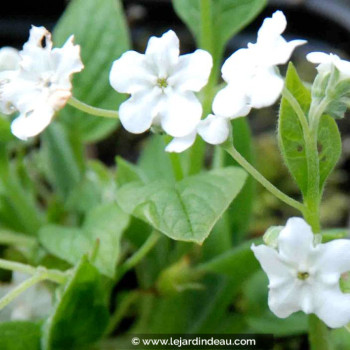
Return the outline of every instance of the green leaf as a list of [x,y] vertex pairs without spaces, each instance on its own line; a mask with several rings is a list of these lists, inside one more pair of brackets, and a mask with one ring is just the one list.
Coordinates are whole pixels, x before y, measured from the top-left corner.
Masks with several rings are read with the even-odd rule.
[[[308,172],[305,144],[302,128],[296,113],[286,99],[282,98],[279,121],[278,131],[279,143],[284,159],[289,170],[304,195],[305,195],[307,190]],[[337,125],[331,117],[325,115],[320,119],[318,137],[320,181],[320,189],[321,191],[327,178],[339,159],[341,152],[341,140]],[[309,90],[304,86],[297,73],[292,63],[290,63],[287,74],[286,81],[286,86],[298,102],[307,116],[311,102],[311,95]]]
[[[234,242],[239,242],[248,231],[251,220],[254,199],[255,185],[255,180],[249,176],[243,188],[228,210],[227,214],[231,223],[231,231],[233,234],[233,238]],[[241,155],[245,157],[250,163],[254,165],[254,157],[253,144],[250,127],[247,118],[240,118],[232,120],[233,139],[234,145]],[[225,165],[237,165],[237,163],[227,154],[225,154]]]
[[118,156],[116,159],[117,167],[117,175],[116,179],[118,186],[122,186],[130,182],[137,181],[143,182],[147,180],[145,175],[140,168]]
[[44,350],[53,350],[72,349],[76,347],[86,345],[96,341],[102,336],[108,321],[108,310],[105,302],[106,296],[99,274],[95,267],[90,264],[84,256],[81,261],[74,271],[73,275],[58,298],[52,314],[46,322],[44,326],[44,334],[42,343]]
[[[85,68],[81,73],[74,75],[73,92],[75,97],[93,106],[118,110],[119,105],[125,97],[116,93],[109,84],[109,73],[113,61],[117,59],[130,48],[129,36],[120,0],[73,0],[56,26],[54,33],[55,45],[62,45],[71,34],[75,34],[75,42],[81,46],[81,55]],[[93,142],[103,138],[117,127],[117,121],[99,117],[90,116],[68,106],[60,114],[60,118],[73,130],[79,132],[83,140],[87,142]]]
[[87,168],[84,174],[84,178],[72,190],[69,194],[65,208],[70,211],[77,211],[84,214],[102,203],[110,203],[115,201],[116,185],[114,179],[114,173],[102,163],[97,160],[92,160],[87,163]]
[[[264,7],[267,4],[265,0],[215,0],[211,1],[213,25],[213,37],[215,38],[216,50],[222,52],[228,40],[241,30],[255,18]],[[201,35],[201,25],[200,0],[173,0],[173,5],[176,12],[189,28],[199,43]]]
[[81,229],[77,228],[71,228],[55,225],[44,226],[39,232],[39,238],[42,245],[52,254],[72,264],[76,264],[85,253],[91,254],[95,249],[97,239],[99,243],[97,254],[94,261],[94,265],[98,268],[100,272],[111,278],[115,277],[115,270],[120,251],[120,242],[122,234],[129,224],[129,218],[116,204],[108,204],[98,206],[89,212]]
[[350,348],[350,339],[349,326],[341,328],[331,330],[331,336],[333,347],[334,349],[339,350],[345,350]]
[[81,173],[73,152],[73,150],[69,141],[68,133],[63,126],[57,123],[52,123],[42,135],[42,143],[43,155],[45,158],[48,176],[55,190],[64,200],[71,191],[80,181],[81,177]]
[[146,144],[140,157],[138,164],[146,176],[149,181],[153,181],[163,179],[171,180],[175,183],[175,178],[173,172],[171,163],[170,158],[168,153],[164,151],[165,147],[164,137],[160,135],[154,135],[148,139]]
[[233,167],[228,167],[189,177],[175,184],[166,180],[152,182],[146,185],[139,182],[133,182],[121,187],[117,194],[117,200],[123,210],[141,219],[171,238],[178,240],[202,243],[209,234],[214,225],[244,185],[246,174],[243,170]]
[[0,113],[0,142],[2,143],[6,143],[11,141],[16,140],[16,139],[12,133],[11,130],[11,124],[9,120],[8,121],[8,117]]
[[17,321],[13,322],[0,323],[0,350],[40,350],[40,342],[41,332],[40,325],[34,323],[28,322]]
[[239,283],[239,281],[243,282],[247,277],[248,275],[252,275],[255,271],[258,271],[260,265],[254,255],[250,247],[251,247],[252,242],[246,242],[235,248],[233,248],[209,261],[198,266],[198,271],[216,273],[224,275],[228,277],[233,278]]
[[[303,193],[306,194],[307,189],[308,173],[304,138],[302,128],[297,115],[288,101],[284,98],[282,98],[280,110],[279,123],[278,128],[279,144],[287,166],[296,182]],[[311,102],[311,93],[303,84],[299,77],[294,65],[290,63],[288,69],[285,83],[287,88],[297,100],[305,114],[307,114],[309,110]]]
[[319,159],[320,165],[320,189],[322,190],[326,180],[336,165],[341,155],[342,148],[341,137],[339,132],[338,127],[334,119],[327,115],[323,115],[321,118],[319,127],[318,136]]

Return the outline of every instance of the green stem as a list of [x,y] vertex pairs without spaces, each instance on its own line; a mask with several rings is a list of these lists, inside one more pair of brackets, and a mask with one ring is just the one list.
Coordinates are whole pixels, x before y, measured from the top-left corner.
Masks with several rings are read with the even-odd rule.
[[302,127],[305,145],[305,149],[308,171],[308,181],[307,192],[304,199],[305,210],[303,213],[306,220],[312,227],[314,232],[317,233],[320,231],[319,215],[320,196],[319,162],[317,145],[318,135],[318,122],[323,112],[327,105],[327,103],[316,104],[313,102],[310,108],[309,117],[309,122],[299,103],[289,90],[285,87],[283,91],[283,96],[289,103],[297,115]]
[[[175,152],[170,152],[168,154],[172,167],[174,176],[177,182],[183,179],[184,178],[184,174],[181,162],[180,154]],[[166,145],[167,144],[171,141],[171,137],[167,135],[164,135],[164,140]]]
[[117,111],[98,108],[91,106],[85,103],[80,101],[77,99],[73,97],[72,96],[68,102],[68,104],[77,109],[89,114],[96,116],[108,118],[117,119],[119,118],[119,114]]
[[310,350],[329,350],[333,349],[333,347],[331,343],[328,335],[329,333],[327,327],[317,316],[312,314],[313,315],[309,315],[309,336]]
[[140,294],[138,291],[132,291],[125,296],[119,305],[117,305],[117,308],[114,314],[111,316],[105,335],[110,335],[118,326],[128,311],[131,305],[135,303],[135,301],[139,298]]
[[0,244],[7,245],[23,246],[32,247],[36,245],[38,241],[34,238],[20,233],[17,233],[5,230],[0,230]]
[[304,213],[305,207],[302,203],[295,200],[287,195],[281,191],[271,183],[259,172],[255,168],[236,150],[231,142],[228,142],[223,145],[223,147],[241,167],[247,171],[250,175],[275,196],[285,203],[298,210]]
[[0,300],[0,310],[1,310],[12,301],[19,296],[19,295],[32,286],[43,280],[47,279],[47,273],[45,272],[39,272],[41,273],[37,273],[23,282],[11,291],[1,299]]
[[67,273],[56,270],[46,269],[47,268],[41,266],[35,267],[26,264],[0,259],[0,268],[7,270],[16,271],[32,275],[36,275],[39,273],[43,273],[46,277],[44,278],[50,280],[59,284],[65,283],[68,277]]
[[[202,49],[207,51],[212,55],[213,61],[213,67],[206,86],[203,90],[203,117],[206,117],[211,111],[211,106],[215,91],[215,86],[217,82],[220,65],[221,57],[217,54],[217,50],[215,50],[215,43],[213,25],[212,0],[200,0],[201,28],[200,26],[199,47]],[[198,138],[190,150],[190,155],[189,176],[200,172],[203,166],[205,156],[206,146],[205,142],[200,138]]]
[[[319,233],[321,228],[320,225],[320,203],[322,194],[320,187],[320,174],[318,148],[318,132],[319,122],[329,102],[325,99],[319,101],[314,99],[311,104],[309,112],[309,135],[305,139],[307,164],[308,166],[308,184],[307,193],[304,199],[306,209],[304,213],[305,220],[310,224],[314,233]],[[327,327],[316,315],[313,314],[309,316],[309,331],[308,329],[310,348],[312,350],[330,350],[333,348],[331,344]]]
[[141,247],[128,259],[120,266],[117,272],[117,275],[116,280],[118,281],[123,277],[125,273],[137,265],[154,247],[158,241],[160,237],[159,233],[157,231],[153,231],[152,233],[147,239]]

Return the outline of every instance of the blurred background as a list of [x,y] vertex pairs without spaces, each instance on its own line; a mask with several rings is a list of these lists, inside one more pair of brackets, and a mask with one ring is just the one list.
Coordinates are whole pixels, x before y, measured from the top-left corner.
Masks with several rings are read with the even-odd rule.
[[[264,18],[271,15],[277,8],[283,10],[289,20],[285,38],[303,38],[308,40],[308,44],[298,49],[293,58],[299,72],[306,82],[310,82],[315,74],[315,68],[304,59],[307,52],[318,50],[337,53],[345,59],[350,57],[350,0],[269,0],[267,8],[256,20],[230,42],[226,52],[226,57],[237,49],[256,39],[256,33]],[[174,28],[180,38],[183,52],[192,51],[195,46],[191,35],[174,13],[170,0],[124,0],[123,3],[131,30],[133,43],[136,50],[143,51],[150,35],[158,35],[170,28]],[[35,0],[26,2],[9,1],[2,7],[0,17],[0,46],[12,46],[20,48],[27,39],[30,24],[44,25],[51,31],[69,1],[63,0]],[[275,136],[277,106],[257,111],[248,119],[254,136],[256,166],[276,185],[289,193],[297,195],[297,188],[289,177],[286,169],[281,162]],[[350,190],[350,120],[346,118],[339,121],[343,139],[343,156],[338,165],[338,169],[330,178],[326,191],[326,197],[322,209],[322,217],[323,225],[330,227],[348,226]],[[93,157],[97,157],[109,165],[113,165],[116,154],[132,161],[136,160],[142,143],[147,135],[132,135],[119,128],[107,139],[90,146],[88,150]],[[254,235],[259,235],[271,224],[283,223],[289,215],[276,199],[258,186],[259,196],[254,208],[255,218],[250,231]]]

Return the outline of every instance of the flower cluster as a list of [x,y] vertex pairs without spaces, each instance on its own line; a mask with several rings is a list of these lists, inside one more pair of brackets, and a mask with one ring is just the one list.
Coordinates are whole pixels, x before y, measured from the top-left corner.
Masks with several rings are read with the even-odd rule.
[[[156,132],[164,132],[173,138],[166,148],[167,152],[181,152],[192,146],[198,134],[207,142],[215,145],[224,143],[230,136],[232,119],[247,116],[253,108],[261,108],[273,105],[282,93],[284,86],[284,81],[278,70],[278,65],[285,64],[298,46],[305,44],[304,40],[286,41],[282,35],[286,28],[287,22],[283,13],[277,10],[271,18],[266,18],[258,32],[256,43],[249,43],[247,47],[234,52],[224,63],[221,71],[225,86],[214,97],[211,114],[203,116],[202,104],[198,93],[207,85],[213,65],[212,57],[208,52],[199,49],[190,54],[180,55],[180,46],[178,36],[171,30],[158,37],[151,37],[144,54],[129,50],[113,63],[110,73],[110,84],[117,92],[131,95],[119,108],[120,120],[125,129],[137,135],[150,129]],[[323,244],[316,241],[310,227],[302,218],[291,218],[279,233],[274,246],[264,245],[252,246],[253,251],[269,278],[269,307],[279,317],[284,318],[299,310],[308,314],[314,313],[330,327],[341,327],[350,322],[350,295],[342,292],[338,283],[342,274],[350,270],[350,240],[340,239]],[[20,52],[11,48],[0,49],[0,111],[5,114],[18,113],[11,125],[12,133],[22,140],[38,135],[49,125],[57,111],[65,106],[72,95],[72,75],[81,71],[84,67],[80,57],[80,47],[74,44],[72,35],[61,48],[53,48],[51,34],[43,27],[32,26],[28,41]],[[340,80],[350,79],[350,62],[342,60],[336,55],[314,52],[306,56],[309,61],[318,65],[317,71],[325,76],[336,67]]]
[[179,56],[179,42],[174,32],[169,31],[160,38],[151,37],[144,56],[130,50],[114,63],[110,76],[111,85],[119,92],[132,94],[131,98],[120,106],[120,118],[123,125],[128,131],[135,133],[144,132],[152,126],[160,126],[163,131],[175,138],[165,149],[170,152],[182,152],[194,143],[198,132],[206,142],[213,144],[223,143],[229,137],[230,119],[247,115],[252,108],[260,108],[272,105],[280,95],[283,88],[283,79],[275,69],[276,65],[286,63],[297,46],[304,44],[305,40],[295,40],[287,43],[281,35],[287,26],[286,17],[278,10],[272,17],[265,20],[258,33],[257,42],[248,44],[248,48],[239,50],[226,60],[222,68],[222,77],[228,85],[217,94],[213,103],[214,114],[209,115],[205,120],[201,120],[201,105],[193,93],[199,91],[208,81],[212,63],[209,53],[199,49],[194,54]]
[[[13,121],[11,128],[14,135],[21,139],[25,140],[38,134],[48,126],[57,110],[63,107],[71,96],[71,75],[84,69],[80,57],[80,47],[73,44],[73,35],[69,38],[62,48],[52,48],[51,34],[43,27],[36,27],[32,26],[29,39],[18,56],[13,52],[8,51],[2,54],[10,56],[10,62],[0,74],[0,108],[2,113],[9,114],[19,111],[19,116]],[[3,58],[2,62],[6,62],[9,58]]]
[[268,303],[271,311],[281,318],[285,318],[297,311],[301,310],[307,314],[314,313],[330,327],[336,328],[344,326],[350,322],[350,294],[341,293],[339,282],[341,274],[350,271],[350,239],[338,239],[324,244],[315,242],[315,236],[312,232],[311,228],[302,218],[291,218],[278,235],[276,248],[265,245],[252,245],[252,249],[269,279],[269,294]]

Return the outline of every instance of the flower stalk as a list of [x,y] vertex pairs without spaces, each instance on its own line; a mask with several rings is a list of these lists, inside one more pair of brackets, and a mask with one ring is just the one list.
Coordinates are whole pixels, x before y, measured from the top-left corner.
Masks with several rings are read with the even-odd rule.
[[257,181],[270,192],[283,202],[303,213],[305,210],[305,206],[301,203],[295,200],[287,195],[281,191],[270,182],[239,153],[233,145],[232,140],[223,144],[222,146],[227,153],[245,170]]
[[67,103],[71,106],[81,111],[89,114],[95,116],[114,119],[118,119],[119,115],[117,111],[104,109],[91,106],[81,101],[80,101],[74,97],[71,97],[68,101]]

